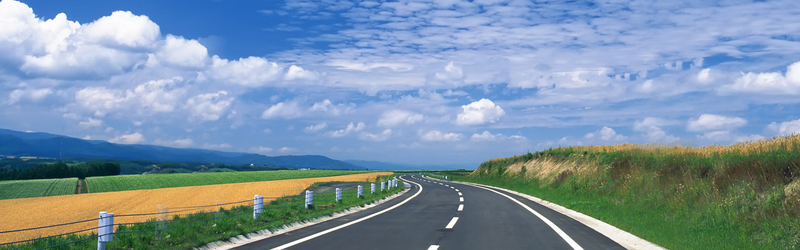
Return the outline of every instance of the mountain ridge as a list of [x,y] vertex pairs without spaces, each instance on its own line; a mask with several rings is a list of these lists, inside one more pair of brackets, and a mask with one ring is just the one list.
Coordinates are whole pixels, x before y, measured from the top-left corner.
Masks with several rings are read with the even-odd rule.
[[40,132],[23,132],[0,128],[0,155],[30,156],[54,158],[96,158],[118,160],[144,160],[162,162],[199,162],[233,164],[231,165],[247,164],[317,169],[362,169],[364,168],[349,163],[318,155],[303,155],[269,156],[251,153],[231,152],[192,148],[174,148],[154,145],[132,144],[118,144],[105,141],[80,139],[72,137]]

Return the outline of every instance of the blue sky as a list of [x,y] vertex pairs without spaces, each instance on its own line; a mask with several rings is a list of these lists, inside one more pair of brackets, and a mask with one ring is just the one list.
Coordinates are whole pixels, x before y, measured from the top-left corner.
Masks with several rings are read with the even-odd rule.
[[0,1],[0,127],[25,131],[41,131],[110,142],[200,148],[278,155],[319,154],[338,159],[376,160],[412,164],[478,164],[484,160],[560,146],[658,142],[695,146],[734,143],[800,132],[800,1],[577,1],[563,2],[475,0],[373,2],[334,0],[312,1],[155,1]]

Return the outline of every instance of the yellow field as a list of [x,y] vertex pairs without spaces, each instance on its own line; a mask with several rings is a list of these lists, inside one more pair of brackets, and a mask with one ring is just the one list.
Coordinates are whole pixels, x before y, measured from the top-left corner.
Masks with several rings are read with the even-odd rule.
[[[265,198],[296,195],[314,183],[335,181],[350,182],[374,181],[380,176],[393,174],[389,172],[379,172],[328,177],[214,185],[170,188],[87,194],[0,200],[0,231],[44,226],[96,218],[101,211],[117,214],[157,213],[157,206],[179,207],[209,205],[227,203],[251,199],[256,195],[265,196],[264,203],[273,200]],[[45,236],[76,231],[98,226],[96,221],[71,225],[16,233],[0,234],[0,243],[29,239],[40,236]],[[114,223],[127,223],[143,221],[154,217],[138,216],[140,217],[116,217]],[[218,210],[220,207],[211,207],[210,210]],[[196,210],[185,213],[199,212]]]

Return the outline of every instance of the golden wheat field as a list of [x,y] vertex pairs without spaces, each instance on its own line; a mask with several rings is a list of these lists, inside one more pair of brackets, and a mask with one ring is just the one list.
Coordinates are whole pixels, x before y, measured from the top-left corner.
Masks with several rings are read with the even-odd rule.
[[[326,177],[258,182],[171,188],[73,195],[0,200],[0,231],[37,227],[97,218],[99,212],[104,211],[117,215],[128,214],[153,213],[158,212],[158,206],[175,207],[182,207],[221,204],[253,199],[254,195],[265,196],[264,203],[273,200],[266,197],[278,197],[298,194],[314,183],[335,181],[354,182],[374,181],[380,176],[393,174],[389,172],[377,172],[360,174]],[[76,231],[99,226],[96,221],[87,222],[59,227],[15,233],[0,234],[0,242],[9,242]],[[134,217],[116,217],[114,223],[127,223],[145,221],[156,216],[138,216]],[[216,211],[220,207],[211,207],[208,209]],[[201,210],[194,210],[183,213],[194,213]],[[221,206],[230,207],[235,205]]]

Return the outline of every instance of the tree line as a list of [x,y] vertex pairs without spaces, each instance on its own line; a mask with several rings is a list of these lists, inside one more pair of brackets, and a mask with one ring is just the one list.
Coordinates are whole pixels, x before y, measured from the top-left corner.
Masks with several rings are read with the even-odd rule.
[[96,162],[70,166],[62,162],[47,164],[42,164],[32,168],[7,170],[0,168],[0,180],[19,180],[40,179],[69,178],[76,177],[82,179],[94,176],[99,176],[120,175],[120,167],[119,163],[100,162]]

